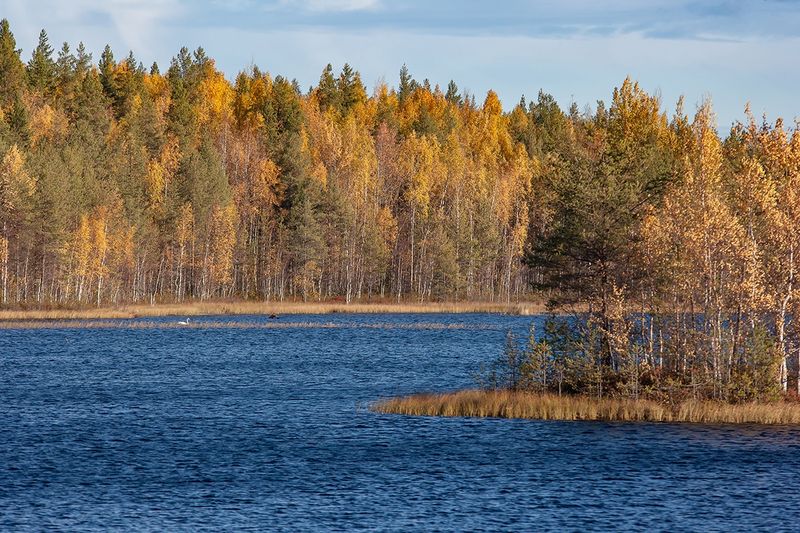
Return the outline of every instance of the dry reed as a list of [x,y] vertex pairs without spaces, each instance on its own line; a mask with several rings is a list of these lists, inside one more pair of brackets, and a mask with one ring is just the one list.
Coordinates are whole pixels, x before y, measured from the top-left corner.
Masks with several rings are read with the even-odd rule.
[[519,315],[530,315],[545,312],[544,304],[533,302],[523,303],[469,302],[391,303],[387,302],[376,303],[300,302],[272,302],[232,301],[230,302],[191,302],[176,304],[132,305],[113,307],[70,309],[12,309],[0,310],[0,321],[55,320],[80,319],[84,320],[97,319],[119,319],[143,317],[183,316],[240,315],[278,315],[352,313],[372,314],[451,313],[501,313]]
[[383,400],[373,404],[370,409],[379,413],[422,416],[463,417],[485,417],[554,420],[681,422],[712,424],[800,424],[800,403],[778,402],[766,404],[731,404],[709,401],[688,401],[673,407],[652,401],[644,400],[605,398],[600,399],[584,396],[563,396],[506,391],[465,390],[446,394],[420,394]]

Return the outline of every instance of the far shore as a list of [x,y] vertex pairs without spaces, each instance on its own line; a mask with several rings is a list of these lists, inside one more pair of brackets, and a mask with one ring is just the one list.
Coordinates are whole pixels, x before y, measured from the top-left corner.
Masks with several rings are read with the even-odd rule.
[[653,401],[615,398],[602,398],[494,390],[464,390],[455,392],[440,394],[419,394],[382,400],[372,404],[371,410],[378,413],[418,416],[503,418],[570,421],[624,421],[714,424],[747,424],[792,425],[800,424],[800,402],[780,401],[772,403],[749,403],[733,404],[704,400],[688,400],[673,406]]
[[545,304],[539,301],[509,303],[487,302],[373,302],[270,302],[241,300],[237,301],[218,301],[127,305],[103,307],[57,308],[22,308],[0,309],[0,321],[115,319],[126,319],[144,317],[179,316],[272,315],[327,314],[337,313],[370,314],[465,313],[489,313],[519,315],[533,315],[547,312]]

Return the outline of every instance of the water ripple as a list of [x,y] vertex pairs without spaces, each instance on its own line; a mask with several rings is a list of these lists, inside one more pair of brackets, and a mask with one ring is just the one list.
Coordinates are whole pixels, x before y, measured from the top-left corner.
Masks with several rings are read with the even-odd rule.
[[443,391],[470,385],[469,372],[499,351],[507,328],[523,334],[531,318],[482,315],[412,316],[297,317],[270,322],[252,316],[233,319],[202,318],[190,328],[174,326],[175,318],[128,321],[95,321],[98,327],[66,326],[0,330],[0,530],[139,530],[402,531],[593,530],[793,530],[799,519],[793,482],[800,470],[800,429],[787,427],[545,422],[518,420],[421,418],[372,414],[362,407],[377,398],[425,390]]

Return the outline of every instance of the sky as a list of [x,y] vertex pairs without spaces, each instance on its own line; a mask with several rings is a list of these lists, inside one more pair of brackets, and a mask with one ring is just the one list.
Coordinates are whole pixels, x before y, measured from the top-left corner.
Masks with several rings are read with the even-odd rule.
[[574,101],[581,110],[601,99],[609,102],[613,90],[629,75],[649,92],[660,94],[665,111],[672,111],[679,96],[684,95],[688,112],[705,98],[712,98],[721,131],[743,117],[748,101],[754,114],[773,120],[779,116],[790,122],[800,117],[800,100],[795,98],[800,81],[800,0],[610,0],[605,2],[589,0],[195,0],[0,0],[0,16],[8,18],[24,59],[28,59],[43,27],[57,50],[65,40],[73,46],[82,40],[97,60],[107,42],[121,59],[131,50],[147,67],[156,60],[164,71],[181,46],[203,47],[230,79],[253,64],[273,74],[297,79],[304,88],[316,83],[325,64],[332,63],[337,70],[347,61],[358,71],[370,91],[381,80],[396,86],[400,67],[406,63],[413,77],[443,86],[451,79],[482,101],[488,89],[496,90],[507,109],[516,104],[522,95],[534,99],[541,88],[554,96],[565,109]]

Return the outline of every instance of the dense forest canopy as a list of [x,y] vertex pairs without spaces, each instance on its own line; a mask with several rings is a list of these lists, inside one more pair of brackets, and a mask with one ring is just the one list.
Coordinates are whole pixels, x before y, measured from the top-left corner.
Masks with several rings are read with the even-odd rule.
[[689,116],[680,101],[672,115],[663,112],[660,100],[628,78],[592,111],[564,110],[545,92],[506,111],[492,90],[480,102],[450,82],[444,89],[418,80],[403,66],[396,89],[381,83],[369,94],[357,71],[346,64],[339,73],[326,66],[317,85],[305,91],[290,79],[253,68],[228,81],[202,49],[180,51],[163,73],[155,63],[147,70],[132,53],[118,59],[108,46],[97,59],[81,45],[54,50],[43,30],[35,51],[22,55],[7,21],[0,23],[0,301],[4,305],[107,304],[229,297],[272,299],[380,298],[513,300],[543,294],[557,304],[588,309],[590,354],[598,369],[640,374],[641,367],[669,369],[701,385],[713,382],[714,394],[765,356],[785,389],[797,350],[795,273],[800,239],[800,134],[779,121],[758,123],[748,114],[722,138],[717,132],[710,102],[704,102]]

